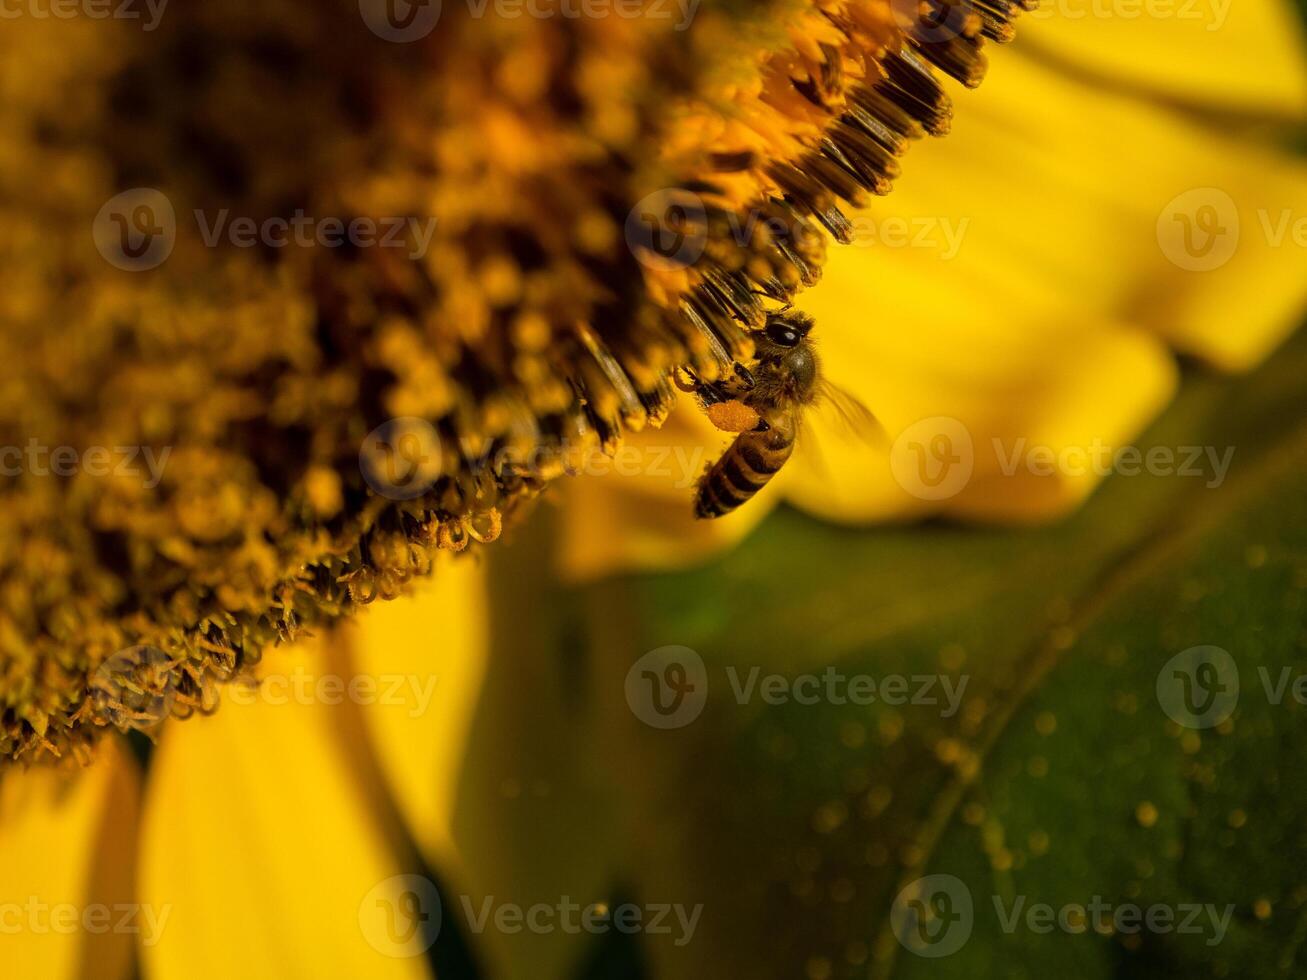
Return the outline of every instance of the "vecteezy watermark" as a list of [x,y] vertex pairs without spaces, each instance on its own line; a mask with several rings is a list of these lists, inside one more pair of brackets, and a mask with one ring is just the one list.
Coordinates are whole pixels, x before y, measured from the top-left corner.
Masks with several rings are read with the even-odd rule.
[[[608,451],[595,445],[535,445],[527,449],[497,443],[489,438],[478,446],[469,440],[462,440],[459,464],[467,473],[495,477],[505,473],[542,478],[552,475],[599,477],[612,476],[628,478],[643,477],[659,480],[676,489],[688,489],[696,485],[705,468],[707,449],[702,446],[639,444],[628,443]],[[413,416],[392,419],[373,430],[360,447],[360,468],[368,485],[379,495],[396,500],[415,499],[433,488],[445,469],[441,437],[431,422]]]
[[[1211,271],[1225,266],[1238,251],[1245,230],[1238,205],[1230,194],[1218,188],[1202,187],[1185,191],[1169,201],[1159,214],[1156,230],[1159,247],[1166,258],[1180,268],[1195,272]],[[1270,248],[1294,247],[1307,251],[1307,215],[1295,213],[1291,208],[1272,209],[1258,208],[1254,230]]]
[[706,665],[697,652],[686,646],[668,645],[648,652],[635,662],[628,671],[624,686],[627,703],[636,717],[651,727],[665,730],[685,727],[698,718],[706,704],[708,692],[708,677]]
[[633,255],[645,266],[656,271],[672,271],[693,266],[703,256],[708,240],[708,210],[705,201],[697,194],[681,188],[659,189],[643,198],[629,212],[625,225],[626,242]]
[[1271,668],[1259,665],[1258,672],[1262,687],[1270,704],[1280,706],[1288,695],[1297,704],[1307,706],[1307,672],[1299,671],[1295,673],[1292,667],[1280,667],[1273,678]]
[[[628,20],[673,21],[674,31],[686,31],[691,24],[702,0],[463,0],[468,16],[477,19],[492,17],[503,20],[532,19],[598,20],[614,18]],[[359,0],[360,14],[371,31],[384,40],[396,43],[411,43],[429,36],[440,21],[444,4],[439,0]]]
[[15,20],[23,18],[37,20],[70,20],[80,18],[99,20],[139,21],[144,32],[153,32],[159,25],[169,0],[0,0],[0,20]]
[[991,899],[1000,927],[1005,933],[1012,934],[1023,928],[1034,934],[1045,935],[1057,931],[1075,935],[1091,931],[1099,935],[1168,934],[1201,936],[1209,947],[1218,945],[1226,935],[1235,906],[1230,904],[1180,902],[1175,904],[1155,903],[1145,906],[1134,903],[1112,903],[1097,895],[1082,903],[1075,902],[1058,905],[1042,902],[1028,903],[1027,896],[1020,895],[1007,902],[995,894]]
[[224,242],[233,247],[247,249],[261,246],[273,249],[321,247],[326,248],[380,248],[403,249],[407,258],[416,260],[426,255],[438,223],[436,217],[395,216],[387,217],[317,218],[298,209],[289,217],[232,217],[229,208],[210,213],[197,209],[193,213],[200,236],[206,247],[215,248]]
[[91,675],[89,687],[92,702],[98,716],[120,731],[151,731],[172,714],[177,677],[174,660],[161,650],[150,645],[137,645],[119,651],[104,660]]
[[1204,30],[1211,32],[1219,30],[1225,25],[1233,0],[1049,0],[1030,13],[1031,19],[1056,19],[1060,21],[1105,20],[1136,21],[1143,20],[1170,20],[1201,24]]
[[893,444],[890,455],[891,470],[896,482],[911,494],[924,500],[942,500],[954,497],[968,485],[974,472],[976,459],[974,443],[969,429],[957,419],[941,416],[921,420],[905,428]]
[[[1191,902],[1140,904],[1128,902],[1114,903],[1094,894],[1087,901],[1063,903],[1033,902],[1025,895],[991,895],[990,900],[999,930],[1010,935],[1022,930],[1041,936],[1059,931],[1073,936],[1090,932],[1100,935],[1169,934],[1202,936],[1208,946],[1218,945],[1227,933],[1235,905]],[[972,934],[978,913],[970,888],[954,875],[938,874],[915,879],[901,890],[891,907],[891,928],[902,946],[920,957],[936,958],[952,955],[963,948]]]
[[924,4],[914,0],[891,0],[890,11],[898,28],[922,44],[943,44],[974,30],[973,23],[975,8],[973,4],[965,1],[954,4]]
[[357,673],[347,677],[339,674],[312,672],[300,666],[287,673],[265,673],[257,679],[240,680],[227,686],[223,691],[228,703],[248,705],[258,703],[276,706],[289,704],[334,706],[349,703],[364,706],[405,707],[409,717],[421,717],[427,713],[438,685],[438,677],[434,675]]
[[[807,251],[807,243],[822,240],[824,233],[813,223],[752,209],[741,212],[721,208],[711,209],[703,197],[684,188],[662,188],[644,197],[629,212],[625,225],[626,246],[643,265],[659,272],[693,267],[704,254],[711,233],[725,235],[740,248],[762,241],[787,244],[801,253]],[[901,249],[911,248],[933,251],[945,262],[958,256],[970,224],[970,218],[929,215],[875,215],[863,212],[849,219],[848,243],[856,246]]]
[[625,20],[672,21],[674,30],[683,32],[689,28],[702,0],[465,0],[470,15],[476,19],[490,15],[496,18],[510,20],[525,17],[534,19],[597,20],[616,18]]
[[761,668],[754,666],[743,679],[735,666],[725,670],[734,697],[740,706],[749,703],[755,696],[764,703],[775,706],[791,703],[807,706],[822,704],[867,706],[877,703],[898,707],[903,705],[941,707],[940,717],[951,718],[960,707],[969,679],[967,675],[953,676],[942,674],[889,674],[879,677],[867,674],[847,674],[833,666],[827,666],[821,674],[808,673],[792,676],[777,674],[761,675]]
[[[383,248],[403,250],[406,258],[418,260],[428,253],[438,222],[434,216],[385,216],[315,217],[299,209],[287,216],[235,216],[226,208],[213,211],[194,209],[191,215],[198,240],[207,248],[228,247],[246,249],[259,247],[274,250],[290,248]],[[103,259],[123,271],[142,272],[158,268],[173,254],[182,229],[170,198],[155,188],[143,187],[126,190],[104,203],[92,224],[93,240]]]
[[93,222],[92,232],[95,245],[102,257],[112,265],[125,271],[142,272],[157,268],[167,260],[175,248],[177,233],[176,213],[169,198],[155,188],[141,187],[124,191],[107,201],[101,208]]
[[971,892],[961,880],[951,875],[937,874],[916,879],[903,888],[896,897],[891,907],[890,923],[893,933],[903,946],[917,955],[929,958],[938,958],[954,954],[967,942],[974,926],[974,910]]
[[358,923],[364,938],[375,951],[392,958],[409,958],[423,955],[437,941],[442,923],[442,905],[438,889],[431,880],[421,875],[405,874],[390,877],[378,883],[363,897],[358,909]]
[[359,0],[360,15],[369,29],[383,40],[395,43],[411,43],[425,38],[434,30],[440,19],[443,5],[441,0]]
[[[1235,455],[1236,447],[1194,446],[1114,446],[1097,437],[1087,444],[1058,447],[1034,443],[1023,437],[1008,441],[996,436],[989,442],[994,464],[986,470],[1010,478],[1024,473],[1034,477],[1137,476],[1145,474],[1153,476],[1203,479],[1205,488],[1214,489],[1224,484]],[[980,462],[980,450],[966,425],[954,418],[941,416],[921,420],[905,428],[894,442],[890,455],[891,473],[902,488],[919,499],[936,501],[954,497],[969,485]]]
[[1092,474],[1102,477],[1110,475],[1135,476],[1142,474],[1204,479],[1204,487],[1215,489],[1223,484],[1235,454],[1235,447],[1229,446],[1219,450],[1213,446],[1156,446],[1143,450],[1136,446],[1110,447],[1100,439],[1093,440],[1089,446],[1067,446],[1059,449],[1031,444],[1023,437],[1007,445],[996,437],[992,443],[1001,474],[1011,477],[1023,469],[1031,475],[1046,477],[1057,475],[1080,477]]
[[138,936],[142,946],[152,947],[160,941],[173,909],[172,904],[155,905],[138,903],[92,903],[81,905],[70,903],[50,903],[29,895],[24,902],[0,901],[0,935],[46,934],[69,935],[84,933],[92,935],[119,934]]
[[161,480],[173,447],[165,446],[159,451],[147,446],[96,446],[80,449],[68,445],[49,447],[33,436],[25,446],[0,446],[0,476],[16,477],[26,474],[40,477],[53,476],[68,478],[75,476],[80,472],[92,477],[140,478],[145,489],[155,489]]
[[1189,648],[1174,656],[1163,667],[1156,678],[1156,695],[1162,710],[1176,723],[1189,729],[1207,729],[1221,724],[1233,714],[1239,699],[1240,681],[1237,663],[1228,652],[1217,646],[1204,645]]
[[[1184,728],[1202,730],[1219,726],[1232,717],[1240,701],[1243,688],[1237,661],[1229,652],[1219,646],[1201,645],[1186,649],[1168,660],[1156,676],[1156,692],[1158,703],[1169,718]],[[1289,699],[1300,705],[1307,705],[1307,671],[1287,666],[1276,668],[1261,664],[1257,667],[1258,687],[1270,705],[1279,706]]]
[[434,426],[425,420],[417,417],[401,417],[386,421],[367,436],[360,449],[359,459],[361,472],[369,486],[380,496],[394,500],[410,500],[421,496],[433,488],[443,471],[443,460],[440,437]]
[[940,260],[949,262],[959,254],[971,222],[970,217],[952,218],[945,216],[889,216],[877,217],[864,212],[850,218],[850,244],[861,247],[877,247],[895,249],[915,249],[937,252]]
[[540,902],[527,906],[515,903],[497,902],[496,897],[490,894],[476,903],[468,896],[462,896],[460,900],[469,929],[478,936],[489,929],[514,936],[525,931],[539,935],[554,933],[601,935],[613,931],[628,935],[671,936],[674,946],[682,947],[692,941],[704,908],[701,903],[689,908],[681,904],[653,903],[642,905],[623,903],[612,906],[605,902],[594,902],[583,906],[565,895],[553,903]]
[[[849,674],[829,665],[820,673],[805,673],[796,675],[764,674],[758,665],[743,673],[733,665],[725,668],[727,684],[737,705],[745,705],[756,700],[771,706],[855,705],[926,706],[940,709],[940,717],[951,718],[959,708],[970,678],[938,674],[888,675]],[[637,718],[656,729],[684,728],[698,718],[706,703],[710,679],[702,656],[687,646],[664,646],[645,654],[629,668],[624,685],[628,705]]]

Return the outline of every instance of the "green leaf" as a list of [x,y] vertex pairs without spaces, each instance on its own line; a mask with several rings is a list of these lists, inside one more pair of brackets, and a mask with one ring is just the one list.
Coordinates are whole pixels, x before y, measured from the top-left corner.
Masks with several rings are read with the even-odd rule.
[[[1307,585],[1307,443],[1302,426],[1307,345],[1298,342],[1256,377],[1227,384],[1199,377],[1139,446],[1236,446],[1235,464],[1223,487],[1180,477],[1116,478],[1075,518],[1057,527],[1023,533],[935,527],[851,534],[783,514],[726,560],[700,573],[613,583],[594,604],[598,646],[619,660],[632,621],[606,614],[625,593],[643,639],[634,650],[675,641],[693,647],[709,662],[712,696],[703,717],[683,733],[638,732],[624,748],[647,776],[632,788],[631,831],[679,825],[681,836],[650,833],[638,877],[651,892],[685,891],[706,904],[703,933],[682,950],[663,950],[664,976],[799,976],[1154,975],[1160,965],[1188,975],[1275,976],[1307,964],[1298,954],[1307,842],[1300,827],[1307,781],[1293,778],[1307,714],[1290,698],[1277,707],[1260,694],[1257,666],[1305,668],[1302,594]],[[932,705],[738,705],[718,676],[728,667],[799,674],[830,663],[847,675],[966,675],[964,706],[950,719]],[[1071,902],[1235,904],[1233,926],[1218,948],[1178,933],[1107,937],[1003,930],[993,898],[1059,907]],[[1236,656],[1245,691],[1229,729],[1199,734],[1174,724],[1156,701],[1157,672],[1175,653],[1200,644],[1220,645]],[[948,957],[926,960],[903,948],[890,926],[891,904],[901,887],[929,873],[956,875],[974,896],[974,929],[965,947]],[[1265,923],[1253,911],[1260,899],[1273,909]]]
[[[1231,381],[1192,373],[1173,409],[1136,443],[1141,447],[1234,446],[1234,464],[1221,487],[1193,477],[1113,477],[1074,518],[1034,531],[938,526],[855,531],[822,525],[790,512],[778,513],[736,551],[698,572],[623,579],[568,593],[546,585],[538,550],[514,549],[503,572],[549,598],[524,611],[522,594],[501,602],[506,634],[537,638],[503,654],[501,689],[522,674],[515,701],[495,694],[486,701],[482,732],[510,723],[518,742],[499,736],[498,755],[584,787],[570,804],[551,797],[537,822],[521,810],[505,825],[487,792],[504,769],[476,776],[467,807],[496,829],[468,862],[498,864],[500,881],[530,880],[530,896],[558,895],[582,880],[645,905],[704,906],[695,931],[638,937],[654,978],[933,976],[1288,976],[1307,969],[1307,780],[1299,775],[1307,712],[1289,693],[1270,704],[1257,669],[1307,671],[1303,592],[1307,589],[1307,342],[1301,337],[1253,377]],[[1097,896],[1110,906],[1234,905],[1227,932],[1212,946],[1213,929],[1104,935],[1003,927],[1009,908],[1092,902]],[[733,689],[751,676],[824,677],[829,667],[845,677],[944,677],[966,686],[955,714],[938,704],[768,703],[756,693],[742,704]],[[684,727],[660,731],[639,720],[623,696],[627,672],[646,651],[672,644],[694,648],[706,663],[708,696],[702,715]],[[1202,644],[1224,648],[1236,659],[1242,691],[1227,723],[1201,732],[1176,724],[1158,702],[1158,673],[1177,653]],[[890,909],[902,888],[926,875],[952,875],[970,892],[974,912],[968,941],[947,957],[922,958],[895,938]],[[558,936],[516,936],[517,963],[530,962],[533,948],[558,947]],[[586,963],[584,937],[569,937],[566,961]]]

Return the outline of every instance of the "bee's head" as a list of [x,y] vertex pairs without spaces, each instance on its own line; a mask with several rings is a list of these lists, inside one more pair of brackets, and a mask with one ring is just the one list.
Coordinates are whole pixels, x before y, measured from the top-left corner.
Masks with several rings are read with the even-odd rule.
[[762,331],[767,341],[780,348],[791,349],[799,346],[806,338],[815,323],[810,315],[800,312],[769,313],[766,324]]
[[769,314],[765,326],[755,334],[760,363],[768,372],[778,401],[805,403],[811,401],[817,386],[818,366],[817,355],[808,336],[815,322],[812,317],[802,312],[785,311]]

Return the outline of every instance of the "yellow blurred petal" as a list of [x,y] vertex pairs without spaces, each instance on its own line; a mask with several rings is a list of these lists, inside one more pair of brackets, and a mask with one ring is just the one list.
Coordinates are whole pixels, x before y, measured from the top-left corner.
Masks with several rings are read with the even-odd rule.
[[124,978],[132,975],[134,942],[153,936],[160,909],[142,909],[135,904],[132,876],[136,842],[139,784],[137,765],[116,740],[107,739],[94,763],[86,770],[60,771],[40,766],[27,771],[12,770],[0,775],[0,962],[6,977],[77,977]]
[[1292,3],[1278,0],[1041,0],[1040,8],[1018,21],[1018,43],[993,60],[999,66],[1014,49],[1032,55],[1047,53],[1081,69],[1100,74],[1104,84],[1147,88],[1156,94],[1225,110],[1301,116],[1307,112],[1307,64],[1301,20]]
[[707,521],[693,517],[693,495],[699,477],[729,444],[732,437],[714,428],[689,396],[683,396],[667,422],[660,430],[647,430],[630,437],[615,459],[595,458],[587,468],[588,472],[566,482],[560,495],[562,529],[558,561],[561,574],[569,581],[587,581],[615,573],[684,567],[699,563],[736,543],[759,523],[779,498],[775,487],[767,487],[747,506],[725,518]]
[[1142,293],[1133,312],[1138,321],[1158,331],[1173,346],[1231,372],[1251,369],[1302,324],[1307,301],[1307,165],[1280,160],[1269,154],[1243,154],[1235,143],[1213,144],[1208,168],[1195,172],[1194,187],[1184,189],[1159,207],[1157,237],[1170,261],[1152,289]]
[[948,139],[915,149],[895,195],[856,216],[855,245],[833,249],[822,282],[803,297],[803,306],[817,317],[828,376],[860,398],[886,425],[895,452],[847,439],[819,413],[810,426],[809,450],[784,474],[791,497],[817,514],[858,520],[938,512],[1011,520],[1047,518],[1079,503],[1101,477],[1104,451],[1125,446],[1170,398],[1177,373],[1163,341],[1229,369],[1247,368],[1262,358],[1298,324],[1307,306],[1307,247],[1307,182],[1307,166],[1262,146],[1239,143],[1152,104],[1094,90],[1047,67],[1019,57],[996,64],[986,87],[971,94]]
[[[997,67],[946,140],[921,147],[892,201],[900,214],[970,220],[956,261],[936,266],[938,277],[962,278],[985,305],[1022,302],[1016,313],[1059,317],[1091,313],[1161,331],[1172,343],[1228,369],[1245,369],[1263,358],[1298,324],[1307,305],[1307,164],[1263,143],[1222,133],[1155,102],[1133,98],[1053,69],[1018,54]],[[1167,53],[1168,67],[1199,67]],[[1009,280],[1026,294],[1003,290]],[[1056,25],[1059,32],[1075,32],[1075,25]]]
[[378,696],[361,705],[363,716],[377,759],[410,830],[431,866],[444,869],[452,864],[451,820],[468,734],[484,677],[489,648],[485,566],[475,555],[440,560],[433,579],[419,585],[413,595],[374,604],[343,631],[357,672],[376,679]]
[[[1094,468],[1096,447],[1121,447],[1167,403],[1176,385],[1176,369],[1170,356],[1156,339],[1109,323],[1043,325],[1015,323],[1008,332],[977,329],[959,320],[937,325],[925,344],[913,349],[913,334],[830,331],[823,344],[834,380],[876,411],[888,432],[888,445],[860,439],[822,411],[811,420],[800,455],[783,475],[787,497],[807,511],[829,519],[862,522],[942,513],[1004,521],[1029,521],[1058,516],[1083,501],[1102,476]],[[1044,466],[1044,455],[1072,464]],[[870,294],[876,286],[865,279],[860,286]],[[856,296],[856,286],[839,295]],[[856,372],[848,365],[869,365]]]
[[[916,148],[895,194],[871,211],[869,259],[862,274],[880,276],[888,292],[905,293],[896,276],[910,275],[907,289],[925,280],[932,288],[917,295],[914,321],[891,321],[893,330],[947,316],[975,320],[1105,318],[1162,331],[1168,338],[1227,367],[1244,368],[1262,357],[1292,329],[1307,303],[1306,249],[1289,235],[1274,235],[1287,215],[1293,228],[1307,215],[1307,165],[1258,143],[1225,137],[1158,105],[1099,90],[1021,56],[996,64],[985,87],[968,95],[967,112],[960,112],[950,137]],[[904,217],[936,247],[886,247],[875,233],[889,216]],[[1193,257],[1183,250],[1185,222],[1177,219],[1177,203],[1191,216]],[[1222,234],[1234,224],[1219,196],[1228,197],[1242,219],[1242,235]],[[1201,188],[1215,188],[1217,195],[1186,196]],[[1203,205],[1217,203],[1214,225]]]
[[[339,976],[419,980],[428,976],[418,923],[435,905],[407,880],[385,833],[381,801],[367,778],[365,736],[355,705],[338,692],[349,679],[335,673],[321,643],[308,641],[266,655],[263,671],[266,685],[258,695],[231,692],[216,715],[171,726],[165,733],[151,769],[146,793],[140,878],[142,900],[173,909],[161,942],[142,950],[146,974],[152,978],[303,977]],[[416,907],[405,893],[418,895]]]

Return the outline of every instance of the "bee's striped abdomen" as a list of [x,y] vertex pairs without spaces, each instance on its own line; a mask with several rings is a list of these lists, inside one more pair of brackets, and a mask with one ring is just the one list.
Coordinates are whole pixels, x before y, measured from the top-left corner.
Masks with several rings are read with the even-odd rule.
[[740,434],[722,456],[698,483],[694,513],[701,518],[716,518],[728,514],[751,499],[782,467],[792,454],[796,432],[796,415],[782,411],[768,419],[770,428],[765,431],[751,431]]

